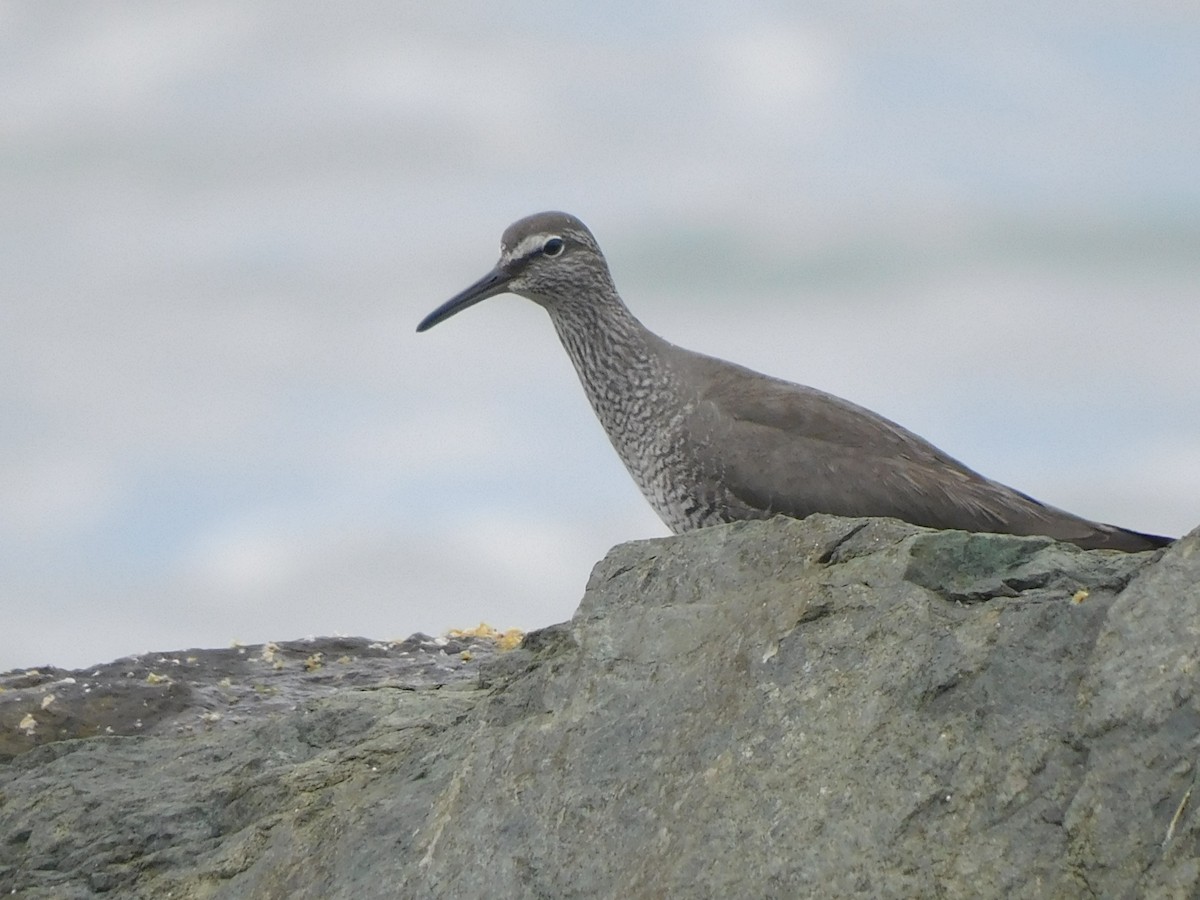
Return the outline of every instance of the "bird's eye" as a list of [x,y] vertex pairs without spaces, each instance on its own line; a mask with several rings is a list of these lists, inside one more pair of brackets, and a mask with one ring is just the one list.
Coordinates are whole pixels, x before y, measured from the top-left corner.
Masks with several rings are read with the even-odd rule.
[[556,237],[552,237],[545,242],[542,248],[543,255],[550,257],[555,257],[561,254],[564,248],[564,241],[560,238]]

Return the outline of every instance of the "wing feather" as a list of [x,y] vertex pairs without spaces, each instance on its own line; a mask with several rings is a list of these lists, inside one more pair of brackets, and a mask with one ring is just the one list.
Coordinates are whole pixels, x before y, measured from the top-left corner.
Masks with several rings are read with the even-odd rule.
[[1077,517],[982,476],[912,432],[864,408],[821,391],[764,376],[725,362],[702,356],[705,377],[689,421],[693,440],[710,445],[712,458],[719,460],[721,480],[739,501],[756,510],[802,518],[816,512],[847,516],[889,516],[927,527],[1042,535],[1084,544],[1108,545],[1115,535],[1129,533]]

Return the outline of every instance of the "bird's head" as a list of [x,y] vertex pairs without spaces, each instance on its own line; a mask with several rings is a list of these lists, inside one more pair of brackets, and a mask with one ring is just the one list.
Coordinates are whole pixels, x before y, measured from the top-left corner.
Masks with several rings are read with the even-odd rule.
[[606,262],[592,234],[580,220],[564,212],[542,212],[522,219],[509,226],[502,236],[500,258],[491,272],[450,299],[425,317],[417,327],[417,332],[422,332],[480,301],[502,293],[513,293],[533,300],[543,306],[553,315],[566,313],[573,306],[596,302],[596,298],[615,295]]

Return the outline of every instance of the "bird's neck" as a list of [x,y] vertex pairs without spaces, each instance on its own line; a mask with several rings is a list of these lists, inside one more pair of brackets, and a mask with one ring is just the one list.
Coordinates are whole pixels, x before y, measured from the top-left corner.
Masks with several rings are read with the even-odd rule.
[[634,420],[652,415],[661,407],[674,402],[676,386],[672,373],[667,369],[656,346],[663,342],[642,325],[619,300],[606,298],[550,313],[558,335],[572,362],[594,410],[620,452],[620,436],[631,433],[630,425]]
[[720,521],[715,497],[703,487],[709,483],[699,461],[693,457],[686,432],[686,424],[696,402],[675,362],[686,357],[686,352],[670,345],[641,325],[619,301],[590,304],[578,315],[552,315],[559,336],[576,369],[593,409],[617,452],[648,501],[675,533]]

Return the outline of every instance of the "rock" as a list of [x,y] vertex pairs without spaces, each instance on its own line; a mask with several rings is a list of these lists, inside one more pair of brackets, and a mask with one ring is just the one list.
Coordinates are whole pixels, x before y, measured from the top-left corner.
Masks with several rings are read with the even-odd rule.
[[[814,518],[738,524],[616,547],[596,568],[573,622],[529,634],[519,649],[503,654],[483,639],[452,654],[418,638],[401,666],[398,652],[360,641],[341,654],[357,675],[339,679],[326,651],[322,670],[305,672],[298,646],[282,668],[256,662],[261,650],[212,658],[193,669],[141,659],[91,673],[15,673],[0,680],[0,721],[8,732],[33,715],[44,742],[5,734],[9,763],[0,766],[0,890],[24,897],[325,898],[549,897],[1190,897],[1200,892],[1200,792],[1193,792],[1200,739],[1200,529],[1159,553],[1131,555],[1084,550],[1038,538],[925,531],[894,521]],[[109,699],[42,728],[39,699],[69,676]],[[134,664],[173,679],[134,691],[118,690]]]
[[353,687],[361,689],[424,689],[477,678],[480,665],[495,655],[500,634],[478,634],[478,630],[443,639],[417,634],[403,641],[370,641],[360,638],[324,638],[217,649],[199,649],[131,657],[76,672],[50,667],[0,674],[0,762],[48,742],[100,735],[172,734],[220,729],[296,709],[305,702]]

